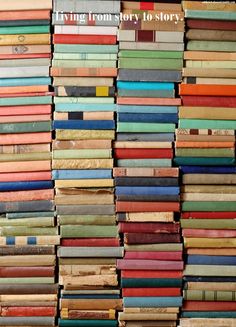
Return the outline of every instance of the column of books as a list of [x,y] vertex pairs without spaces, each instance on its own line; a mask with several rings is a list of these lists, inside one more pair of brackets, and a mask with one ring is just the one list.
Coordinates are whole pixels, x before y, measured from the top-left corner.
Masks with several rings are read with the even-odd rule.
[[185,11],[187,27],[187,48],[185,54],[184,81],[180,88],[183,104],[180,109],[179,126],[176,145],[177,149],[177,155],[176,162],[180,165],[183,174],[182,189],[182,224],[186,256],[186,265],[184,273],[184,303],[181,322],[181,327],[220,326],[234,326],[236,322],[235,281],[236,271],[236,227],[235,223],[236,203],[235,146],[236,110],[236,4],[224,2],[216,3],[208,3],[184,1],[183,6]]
[[182,303],[181,289],[183,264],[182,259],[182,246],[180,238],[180,226],[174,219],[175,212],[179,212],[179,197],[178,168],[172,168],[173,148],[175,129],[178,119],[178,107],[180,103],[180,99],[175,98],[175,84],[181,80],[181,73],[183,61],[183,37],[184,25],[183,21],[159,21],[157,17],[162,13],[167,16],[174,12],[183,20],[183,15],[180,4],[153,3],[130,1],[122,1],[122,19],[119,32],[119,61],[117,109],[117,140],[114,145],[114,149],[117,167],[114,171],[116,199],[116,210],[119,223],[119,231],[123,234],[125,251],[124,258],[117,261],[118,268],[121,272],[121,282],[124,310],[119,315],[120,326],[132,327],[155,326],[171,327],[176,325],[177,316]]
[[49,76],[50,56],[50,13],[52,5],[50,0],[35,1],[31,0],[0,1],[0,214],[0,319],[0,326],[54,326],[57,309],[57,284],[55,284],[55,263],[56,259],[55,246],[59,239],[54,219],[54,191],[51,176],[51,107],[52,97],[49,91],[51,80]]
[[114,79],[117,74],[117,34],[119,19],[120,1],[94,1],[76,0],[68,2],[63,0],[54,0],[53,24],[55,29],[54,40],[55,49],[52,72],[56,95],[54,99],[55,105],[54,127],[56,131],[56,139],[53,145],[53,173],[55,181],[56,193],[55,201],[56,205],[61,238],[61,245],[58,252],[59,260],[59,282],[62,287],[60,299],[60,315],[59,326],[117,326],[116,310],[122,308],[116,268],[116,258],[122,257],[122,250],[120,246],[118,228],[116,222],[112,173],[113,164],[112,153],[112,141],[115,136],[115,94]]

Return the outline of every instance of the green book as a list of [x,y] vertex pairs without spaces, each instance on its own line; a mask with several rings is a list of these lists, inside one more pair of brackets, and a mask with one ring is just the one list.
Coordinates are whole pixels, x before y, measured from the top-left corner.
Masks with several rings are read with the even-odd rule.
[[182,286],[182,279],[172,278],[121,278],[121,287],[124,288],[136,288],[143,287],[147,288],[158,287],[172,287],[181,288]]
[[0,218],[0,225],[1,227],[5,226],[9,226],[11,227],[15,226],[34,227],[53,227],[54,225],[54,217],[43,217],[39,219],[37,218],[31,218],[15,219],[11,219],[9,222],[9,219],[4,218]]
[[230,20],[235,21],[236,19],[236,12],[231,11],[227,11],[201,10],[191,10],[187,9],[186,11],[185,9],[185,17],[188,18],[202,19],[217,20]]
[[47,104],[52,104],[52,96],[35,96],[33,97],[19,97],[13,98],[15,97],[4,98],[0,98],[0,106],[12,106],[17,105],[15,106],[24,105],[28,105]]
[[113,53],[111,54],[107,53],[101,54],[103,53],[54,53],[53,58],[57,60],[117,60],[117,54]]
[[54,103],[57,104],[114,104],[114,97],[88,97],[54,97]]
[[236,42],[218,41],[188,41],[187,44],[187,50],[198,51],[216,51],[223,52],[235,52],[236,50]]
[[[206,311],[207,312],[201,311],[199,312],[195,311],[191,311],[187,312],[187,311],[181,313],[181,317],[186,318],[236,318],[236,312],[234,311],[213,311],[214,312]],[[226,323],[228,322],[226,321],[225,321]]]
[[119,68],[124,69],[147,69],[174,70],[182,70],[183,65],[183,61],[179,59],[160,59],[155,61],[152,59],[144,59],[140,60],[139,58],[121,58],[119,61]]
[[174,133],[175,131],[175,124],[171,124],[153,123],[141,123],[133,122],[135,123],[125,122],[118,122],[117,125],[117,132],[124,133]]
[[57,53],[102,53],[117,54],[118,52],[118,45],[99,45],[75,44],[55,44],[54,47],[54,52]]
[[183,246],[182,244],[174,243],[163,243],[161,244],[149,244],[131,245],[125,244],[125,250],[128,251],[148,251],[152,252],[161,251],[182,251]]
[[5,124],[7,123],[0,124],[0,134],[20,133],[28,133],[33,132],[31,133],[42,132],[50,132],[52,128],[51,127],[51,121],[47,121],[49,122],[40,122],[20,123],[11,123]]
[[130,168],[137,167],[148,167],[146,168],[153,167],[171,167],[172,165],[172,160],[170,159],[119,159],[121,160],[117,160],[117,166],[120,167],[132,167]]
[[108,158],[112,158],[112,150],[108,149],[81,149],[77,150],[54,150],[53,153],[53,158],[56,159],[91,159]]
[[46,34],[50,33],[50,26],[48,25],[43,25],[41,26],[25,26],[7,27],[0,27],[0,35],[12,35],[17,34],[15,35],[22,34],[42,34],[46,33]]
[[184,298],[185,300],[194,301],[234,301],[232,302],[236,301],[236,292],[234,291],[213,291],[193,290],[185,290],[184,293]]
[[110,238],[114,238],[118,236],[118,227],[116,226],[106,226],[104,229],[104,226],[92,225],[94,226],[88,225],[82,225],[78,226],[72,225],[64,225],[62,226],[61,227],[61,232],[60,234],[62,238]]
[[180,221],[181,223],[181,228],[192,229],[236,229],[236,221],[233,219],[181,219]]
[[62,225],[96,225],[105,226],[116,225],[116,216],[108,215],[102,215],[98,216],[94,215],[60,215],[58,216],[59,224]]
[[119,53],[119,57],[122,58],[139,58],[143,59],[143,58],[162,59],[182,59],[184,53],[181,51],[151,51],[133,50],[121,50]]
[[24,227],[15,226],[11,227],[1,227],[0,230],[0,236],[51,236],[58,235],[58,231],[57,227],[36,228],[30,227],[26,228]]
[[52,65],[53,67],[72,68],[85,68],[83,67],[90,68],[116,68],[116,60],[52,60]]
[[179,128],[188,129],[231,129],[235,130],[236,128],[236,121],[234,120],[214,120],[194,119],[179,119]]
[[7,162],[30,161],[36,161],[47,160],[51,160],[51,152],[44,152],[40,153],[30,153],[12,154],[1,154],[0,158],[0,162]]
[[236,211],[236,202],[230,201],[232,202],[226,201],[217,202],[207,201],[191,201],[187,202],[183,202],[182,205],[182,210],[185,211],[206,211],[206,212],[210,211],[221,212],[228,211],[232,212]]
[[235,153],[235,150],[230,148],[210,148],[206,149],[198,148],[192,148],[188,149],[184,148],[177,148],[176,151],[176,156],[185,157],[234,157]]
[[23,284],[54,284],[55,282],[55,281],[54,277],[28,277],[24,278],[22,277],[19,277],[15,278],[0,278],[0,285],[5,284],[12,284],[16,285]]

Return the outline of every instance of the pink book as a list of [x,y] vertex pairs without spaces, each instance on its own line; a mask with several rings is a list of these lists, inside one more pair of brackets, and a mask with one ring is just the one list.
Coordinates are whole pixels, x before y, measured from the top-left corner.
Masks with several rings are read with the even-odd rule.
[[50,114],[52,111],[52,106],[50,105],[31,105],[29,106],[6,106],[0,107],[0,116],[6,116],[27,115],[39,115]]
[[50,121],[51,119],[51,114],[47,115],[31,115],[13,116],[1,116],[1,123],[6,123],[23,122],[27,122]]
[[36,181],[49,181],[52,179],[52,175],[50,171],[46,171],[44,172],[31,172],[7,173],[0,173],[0,182],[12,182]]
[[39,133],[34,133],[14,134],[1,134],[0,137],[0,145],[8,145],[27,144],[38,144],[40,141],[40,144],[45,143],[51,143],[52,139],[52,137],[51,132],[43,132]]
[[183,262],[173,261],[169,261],[149,260],[137,260],[133,259],[133,260],[122,259],[118,259],[117,262],[117,269],[122,270],[182,270],[183,268]]
[[183,233],[182,231],[183,236],[187,237],[191,237],[210,238],[232,238],[236,237],[236,230],[217,230],[211,229],[213,230],[197,229],[183,229]]
[[136,105],[134,104],[141,105],[163,105],[172,106],[170,105],[176,106],[180,106],[181,104],[181,99],[165,98],[144,98],[126,97],[118,97],[117,99],[117,103],[119,104]]

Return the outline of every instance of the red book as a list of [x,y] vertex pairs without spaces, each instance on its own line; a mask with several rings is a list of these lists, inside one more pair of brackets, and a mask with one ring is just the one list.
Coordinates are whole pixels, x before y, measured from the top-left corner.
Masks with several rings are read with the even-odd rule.
[[101,239],[97,238],[87,238],[83,239],[62,239],[61,241],[61,245],[71,247],[69,246],[87,247],[119,247],[120,245],[119,240],[115,238],[103,238]]
[[155,9],[154,2],[149,2],[141,1],[140,4],[140,8],[138,9],[143,10],[150,10],[154,11]]
[[182,261],[182,252],[157,252],[136,251],[132,252],[126,252],[124,258],[127,259],[138,259],[157,260],[164,260]]
[[180,243],[180,235],[178,234],[152,234],[146,233],[148,234],[136,233],[125,233],[124,235],[125,243],[128,244],[146,244],[165,243]]
[[225,21],[213,20],[195,19],[187,19],[187,25],[189,28],[198,29],[223,30],[236,30],[236,21]]
[[116,211],[119,212],[178,212],[180,209],[180,204],[177,202],[129,202],[117,201],[116,204]]
[[116,44],[117,40],[117,37],[112,35],[72,35],[62,34],[64,35],[59,34],[55,34],[53,37],[53,43],[56,44],[108,44],[106,45],[112,44]]
[[117,262],[117,269],[122,270],[165,270],[163,271],[172,270],[182,270],[183,268],[183,262],[173,261],[169,261],[149,260],[135,260],[118,259]]
[[181,289],[177,288],[123,288],[122,291],[122,295],[126,297],[163,297],[180,296],[181,294]]
[[235,108],[236,106],[236,97],[232,96],[206,96],[182,96],[181,99],[182,97],[183,106],[197,106],[216,107],[222,107]]
[[121,277],[124,278],[182,278],[183,274],[182,270],[180,271],[176,270],[170,271],[157,271],[139,270],[122,270],[121,273]]
[[184,219],[194,219],[192,218],[201,219],[235,219],[236,217],[236,212],[183,212],[185,213],[181,213],[181,218]]
[[183,229],[182,234],[186,237],[193,237],[212,238],[235,238],[236,236],[236,230],[216,230],[210,229],[212,230],[200,229]]
[[138,158],[145,159],[166,158],[170,159],[173,158],[173,150],[171,149],[116,149],[114,150],[115,158],[118,159],[140,159]]
[[168,233],[166,234],[173,233],[179,233],[180,229],[180,227],[179,223],[134,223],[120,222],[119,225],[119,232],[122,233]]
[[1,311],[0,315],[3,317],[25,317],[42,316],[40,317],[47,316],[52,317],[56,316],[57,312],[56,308],[52,307],[1,307]]
[[0,277],[20,277],[54,277],[54,273],[55,273],[54,267],[49,267],[51,266],[47,267],[0,267]]
[[47,114],[51,114],[52,110],[52,106],[50,105],[32,105],[28,106],[6,106],[0,107],[0,116],[6,116],[27,115],[36,115]]
[[184,303],[183,310],[188,311],[236,311],[236,302],[229,302],[223,301],[225,302],[215,301],[185,301]]

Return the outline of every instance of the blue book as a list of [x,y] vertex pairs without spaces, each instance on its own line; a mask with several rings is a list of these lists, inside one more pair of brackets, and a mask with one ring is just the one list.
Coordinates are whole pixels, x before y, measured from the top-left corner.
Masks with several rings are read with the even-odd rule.
[[174,106],[147,106],[129,105],[117,105],[117,112],[120,113],[158,113],[173,114],[177,114],[178,112],[178,107]]
[[0,185],[0,191],[15,191],[32,190],[45,189],[49,189],[53,188],[53,182],[51,181],[33,181],[31,182],[1,182]]
[[7,213],[6,216],[7,219],[14,219],[31,218],[49,217],[54,217],[54,212],[48,211],[44,212],[29,212],[11,213]]
[[117,87],[118,89],[135,90],[173,90],[174,88],[174,83],[162,82],[133,82],[135,81],[129,82],[121,81],[117,81]]
[[226,157],[224,158],[220,157],[222,158],[215,157],[213,158],[197,157],[176,157],[173,159],[175,164],[179,166],[188,165],[194,166],[196,165],[205,166],[207,165],[212,166],[216,166],[227,165],[231,166],[235,165],[235,158]]
[[165,114],[167,113],[161,114],[150,114],[144,113],[140,114],[130,113],[118,113],[118,121],[121,122],[135,122],[158,123],[172,123],[177,124],[178,122],[178,115],[176,114]]
[[117,133],[117,141],[160,141],[173,142],[174,140],[175,134],[173,133]]
[[116,196],[117,195],[123,195],[121,194],[130,195],[174,195],[178,195],[180,191],[179,188],[180,187],[139,187],[135,186],[131,187],[125,186],[117,186],[115,189]]
[[108,169],[95,169],[93,170],[54,170],[52,173],[53,179],[56,180],[65,180],[70,179],[68,180],[79,179],[111,179],[112,177],[112,170]]
[[196,255],[189,255],[188,254],[186,263],[188,264],[199,265],[236,265],[236,256],[218,256]]
[[182,297],[124,297],[123,299],[124,307],[141,307],[139,308],[146,307],[181,307],[183,301]]
[[88,112],[106,111],[110,111],[112,112],[116,111],[116,104],[85,104],[69,103],[67,104],[61,103],[57,104],[55,104],[55,111],[58,112],[79,112],[77,111]]
[[51,78],[49,77],[38,77],[34,78],[12,78],[0,79],[0,86],[4,86],[5,87],[10,86],[8,87],[15,86],[22,86],[41,85],[51,85]]
[[53,123],[54,129],[70,129],[75,130],[73,129],[90,130],[114,130],[115,128],[115,122],[113,121],[109,121],[89,120],[85,121],[75,120],[65,120],[67,121],[62,120],[60,121],[54,121]]
[[[182,310],[181,317],[184,318],[236,318],[236,311],[219,311],[221,312],[213,311],[191,311],[183,312]],[[217,326],[217,322],[216,325],[214,326]]]
[[182,173],[186,173],[185,174],[189,173],[194,174],[194,173],[199,174],[203,173],[206,174],[232,174],[236,173],[236,167],[207,167],[191,166],[181,166],[180,168]]

